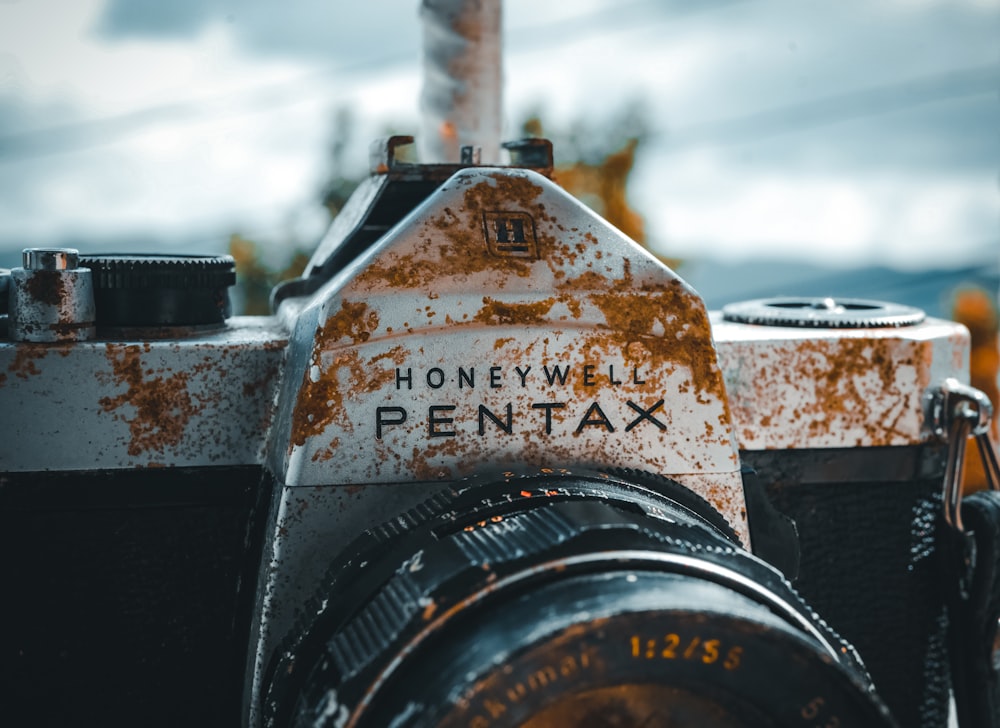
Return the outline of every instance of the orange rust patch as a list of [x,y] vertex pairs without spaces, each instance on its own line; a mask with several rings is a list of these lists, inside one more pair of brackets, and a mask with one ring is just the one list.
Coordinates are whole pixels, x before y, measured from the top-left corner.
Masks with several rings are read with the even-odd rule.
[[278,375],[279,370],[277,364],[272,364],[261,377],[251,382],[248,382],[243,385],[243,392],[245,398],[255,397],[258,392],[266,390]]
[[474,316],[475,321],[491,325],[530,325],[544,322],[546,316],[557,300],[553,298],[530,303],[506,303],[484,296],[482,309]]
[[427,444],[420,448],[413,448],[410,461],[412,470],[417,480],[431,481],[456,476],[449,465],[436,465],[435,461],[443,456],[453,458],[461,452],[462,448],[457,438],[448,438],[439,443]]
[[17,346],[14,359],[8,368],[9,372],[22,379],[27,379],[31,376],[38,376],[41,372],[36,365],[36,361],[45,357],[49,351],[49,346],[44,344],[22,343]]
[[57,306],[66,299],[65,286],[65,279],[61,271],[55,270],[35,270],[27,279],[25,284],[28,294],[36,301],[52,306]]
[[334,438],[326,448],[316,451],[312,458],[312,462],[326,461],[332,458],[336,453],[340,446],[341,442],[339,438]]
[[[369,287],[385,287],[393,289],[430,289],[434,281],[444,278],[494,271],[525,277],[530,276],[532,260],[514,257],[499,258],[490,255],[485,242],[483,212],[516,211],[529,213],[536,222],[549,219],[544,206],[534,201],[542,192],[542,188],[522,177],[497,174],[491,176],[491,181],[482,181],[464,190],[464,206],[456,212],[446,208],[441,216],[429,221],[429,228],[439,233],[425,236],[414,252],[403,256],[390,251],[370,264],[356,279],[359,284]],[[538,230],[536,234],[540,258],[546,259],[554,250],[555,240]]]
[[834,415],[841,415],[840,426],[862,426],[873,445],[884,444],[896,431],[896,421],[907,411],[918,407],[919,402],[912,402],[900,409],[893,421],[887,421],[877,413],[872,413],[873,400],[858,391],[854,380],[873,372],[877,375],[882,395],[892,398],[894,392],[901,396],[896,385],[896,372],[898,367],[907,365],[918,368],[921,363],[910,358],[899,360],[889,354],[883,342],[860,339],[847,339],[837,342],[806,341],[799,345],[804,354],[794,374],[798,380],[815,381],[816,397],[814,402],[796,413],[798,418],[807,417],[809,434],[813,436],[829,430]]
[[592,271],[584,271],[583,273],[567,279],[556,284],[557,290],[564,291],[601,291],[611,289],[614,284],[605,276]]
[[428,621],[432,619],[437,610],[437,603],[431,600],[424,608],[422,612],[422,618],[424,621]]
[[348,339],[355,345],[368,340],[379,323],[379,314],[364,303],[353,303],[343,300],[340,310],[328,319],[317,329],[313,356],[304,374],[292,420],[291,443],[301,447],[309,437],[320,434],[342,409],[343,394],[337,376],[337,370],[345,365],[354,372],[361,371],[362,365],[357,352],[349,351],[335,358],[331,365],[325,367],[321,359],[323,352],[340,347],[342,339]]
[[680,281],[675,279],[659,290],[634,290],[590,294],[589,299],[601,310],[609,330],[587,338],[590,345],[618,350],[628,361],[634,361],[639,349],[635,345],[637,341],[648,353],[654,370],[668,362],[685,367],[691,372],[694,387],[700,403],[704,404],[716,399],[726,402],[727,398],[712,341],[707,313],[702,303],[688,292]]
[[[310,365],[305,371],[292,421],[291,445],[302,446],[311,437],[322,433],[330,423],[337,422],[347,431],[354,429],[344,409],[344,397],[362,398],[384,387],[394,379],[396,366],[406,362],[407,352],[400,346],[366,360],[354,347],[367,340],[380,323],[377,312],[368,309],[365,303],[354,304],[344,301],[340,311],[319,328],[315,341],[315,348]],[[323,363],[323,353],[337,352],[328,365]],[[342,369],[347,375],[346,385],[342,390],[340,376]],[[343,339],[350,339],[350,343],[344,343]]]
[[341,339],[348,338],[355,344],[367,341],[374,330],[378,327],[379,321],[378,311],[369,309],[367,304],[342,301],[341,310],[327,320],[318,328],[315,340],[321,349],[339,343]]
[[[846,338],[837,340],[808,340],[795,342],[793,351],[758,360],[749,376],[753,386],[747,390],[750,394],[734,402],[735,412],[743,428],[743,441],[759,440],[758,426],[775,423],[799,433],[802,440],[836,436],[847,430],[860,430],[864,433],[855,444],[879,446],[892,444],[896,437],[907,438],[908,434],[899,430],[899,421],[908,413],[921,410],[920,393],[896,380],[903,367],[913,368],[915,381],[925,381],[930,363],[930,351],[927,345],[906,351],[912,344],[889,339]],[[798,403],[794,410],[774,398],[773,392],[799,393],[788,399]]]
[[166,447],[175,447],[181,442],[188,422],[203,409],[203,405],[194,403],[187,389],[189,375],[185,372],[178,372],[168,377],[158,376],[146,379],[142,368],[140,347],[110,344],[106,346],[106,355],[114,371],[113,378],[116,383],[126,385],[128,391],[115,397],[103,397],[98,401],[103,412],[114,413],[125,405],[130,405],[136,410],[132,417],[116,412],[115,419],[128,422],[131,438],[127,451],[133,457],[150,450],[162,453]]

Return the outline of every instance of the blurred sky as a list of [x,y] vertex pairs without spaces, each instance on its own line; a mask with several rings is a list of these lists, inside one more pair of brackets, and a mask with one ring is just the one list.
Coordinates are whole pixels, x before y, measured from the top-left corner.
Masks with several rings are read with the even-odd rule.
[[[527,111],[539,109],[548,128],[564,128],[582,119],[596,125],[639,100],[654,124],[634,174],[630,197],[646,219],[652,244],[671,256],[734,259],[775,257],[838,266],[880,264],[909,269],[993,264],[1000,255],[1000,0],[621,0],[506,0],[505,12],[505,109],[511,138]],[[73,244],[87,250],[166,248],[216,253],[234,231],[268,243],[318,238],[327,221],[317,193],[329,174],[334,110],[345,105],[355,113],[358,128],[345,163],[353,174],[363,167],[369,139],[390,129],[416,132],[420,82],[418,0],[348,1],[321,0],[0,0],[0,267],[20,264],[13,252],[29,245]]]

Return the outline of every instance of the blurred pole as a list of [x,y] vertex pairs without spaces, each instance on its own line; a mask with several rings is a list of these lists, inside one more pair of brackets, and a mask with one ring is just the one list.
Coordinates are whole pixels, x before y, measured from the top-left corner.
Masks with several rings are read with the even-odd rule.
[[499,162],[501,123],[501,0],[422,0],[420,13],[423,27],[423,87],[421,95],[421,131],[417,139],[422,163],[459,163],[463,145],[481,149],[481,161],[486,164]]

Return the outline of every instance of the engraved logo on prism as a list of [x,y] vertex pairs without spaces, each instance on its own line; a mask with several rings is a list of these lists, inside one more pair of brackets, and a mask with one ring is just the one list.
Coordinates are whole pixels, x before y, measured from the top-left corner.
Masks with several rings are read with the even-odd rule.
[[484,212],[483,217],[485,238],[489,253],[498,257],[539,258],[533,218],[525,212],[496,212]]

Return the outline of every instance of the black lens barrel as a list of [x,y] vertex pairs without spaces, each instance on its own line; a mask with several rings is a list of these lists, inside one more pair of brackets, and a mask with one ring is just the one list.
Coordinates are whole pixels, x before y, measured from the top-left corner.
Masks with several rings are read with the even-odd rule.
[[[265,724],[378,726],[485,725],[547,725],[587,709],[595,716],[624,700],[640,705],[672,695],[678,706],[659,716],[671,726],[688,713],[725,726],[722,715],[759,717],[736,725],[786,725],[788,710],[812,712],[809,701],[821,697],[824,711],[845,725],[892,726],[853,652],[800,601],[778,572],[740,548],[732,531],[711,507],[674,482],[644,474],[548,470],[506,474],[451,491],[363,536],[332,566],[328,583],[318,595],[316,617],[286,644],[272,667],[264,709]],[[562,669],[581,673],[573,681],[558,679]],[[801,664],[785,677],[789,671],[791,654]]]

